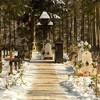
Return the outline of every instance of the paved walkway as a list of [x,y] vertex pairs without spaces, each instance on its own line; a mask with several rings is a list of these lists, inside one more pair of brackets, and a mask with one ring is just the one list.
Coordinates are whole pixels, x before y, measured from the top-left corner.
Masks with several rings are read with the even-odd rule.
[[62,87],[60,86],[60,82],[67,80],[67,73],[66,69],[63,64],[47,63],[30,63],[28,67],[25,75],[29,78],[32,78],[33,82],[32,80],[32,84],[31,88],[30,88],[25,96],[26,96],[26,99],[24,100],[67,100],[67,95],[64,91]]

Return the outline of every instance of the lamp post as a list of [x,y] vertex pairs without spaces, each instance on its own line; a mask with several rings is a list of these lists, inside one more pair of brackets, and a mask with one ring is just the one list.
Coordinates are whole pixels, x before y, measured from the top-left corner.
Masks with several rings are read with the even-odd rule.
[[37,23],[38,26],[42,25],[43,27],[43,50],[44,48],[44,43],[47,39],[48,34],[47,31],[48,25],[49,27],[53,25],[53,23],[54,22],[50,21],[50,17],[48,13],[45,11],[43,11],[42,14],[41,13],[39,20],[40,18],[40,22]]
[[42,24],[41,24],[43,27],[43,40],[45,41],[47,37],[47,26],[48,22],[50,19],[50,17],[47,12],[43,11],[41,15],[40,16],[40,20]]
[[54,22],[50,21],[50,17],[48,13],[45,11],[44,10],[40,16],[39,20],[41,21],[36,24],[35,26],[35,22],[36,22],[34,18],[34,35],[33,33],[34,38],[32,50],[32,51],[31,55],[32,53],[31,60],[32,62],[34,59],[34,53],[37,51],[36,48],[37,50],[36,45],[36,25],[38,26],[42,26],[43,28],[43,46],[42,47],[44,51],[44,42],[46,41],[47,37],[47,26],[52,26],[54,24],[52,23]]

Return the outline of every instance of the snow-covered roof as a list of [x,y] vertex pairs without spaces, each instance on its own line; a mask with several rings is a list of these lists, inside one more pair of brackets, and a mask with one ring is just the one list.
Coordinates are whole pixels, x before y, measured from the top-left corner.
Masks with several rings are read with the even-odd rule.
[[48,25],[53,25],[53,22],[51,21],[49,21]]
[[50,17],[46,11],[43,11],[40,17],[40,19],[50,19]]
[[42,25],[39,21],[36,25]]

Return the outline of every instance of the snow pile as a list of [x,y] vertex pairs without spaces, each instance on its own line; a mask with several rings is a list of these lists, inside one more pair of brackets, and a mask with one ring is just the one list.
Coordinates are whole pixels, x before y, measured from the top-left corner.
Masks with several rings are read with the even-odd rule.
[[63,81],[60,85],[63,87],[64,87],[65,90],[68,94],[68,100],[100,100],[100,98],[98,98],[96,97],[94,92],[92,88],[90,86],[91,82],[92,84],[93,82],[90,77],[81,77],[69,76],[68,80],[64,82]]
[[28,77],[26,76],[27,72],[27,68],[30,68],[28,67],[29,63],[27,62],[25,62],[22,67],[23,68],[17,71],[13,70],[13,75],[9,75],[7,70],[9,70],[9,64],[7,61],[6,63],[4,62],[3,70],[0,77],[0,93],[1,97],[0,95],[0,100],[18,100],[23,98],[24,100],[26,93],[27,95],[28,89],[32,83],[33,80],[29,78],[28,80]]

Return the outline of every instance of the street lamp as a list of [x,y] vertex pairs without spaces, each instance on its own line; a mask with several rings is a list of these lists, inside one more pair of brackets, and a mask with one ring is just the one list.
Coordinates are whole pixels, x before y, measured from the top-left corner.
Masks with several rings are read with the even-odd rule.
[[[47,39],[47,28],[48,26],[52,26],[53,25],[53,22],[52,21],[50,21],[50,17],[48,13],[44,11],[42,12],[42,14],[40,15],[40,22],[42,23],[40,25],[42,25],[43,26],[43,40],[46,40]],[[39,24],[39,23],[38,24]]]
[[42,25],[43,27],[43,49],[44,47],[44,41],[48,40],[47,39],[48,33],[47,35],[47,30],[48,26],[52,26],[54,24],[52,23],[54,22],[50,21],[50,17],[48,13],[45,11],[43,11],[42,14],[41,13],[39,20],[40,18],[40,22],[37,23],[38,26]]

